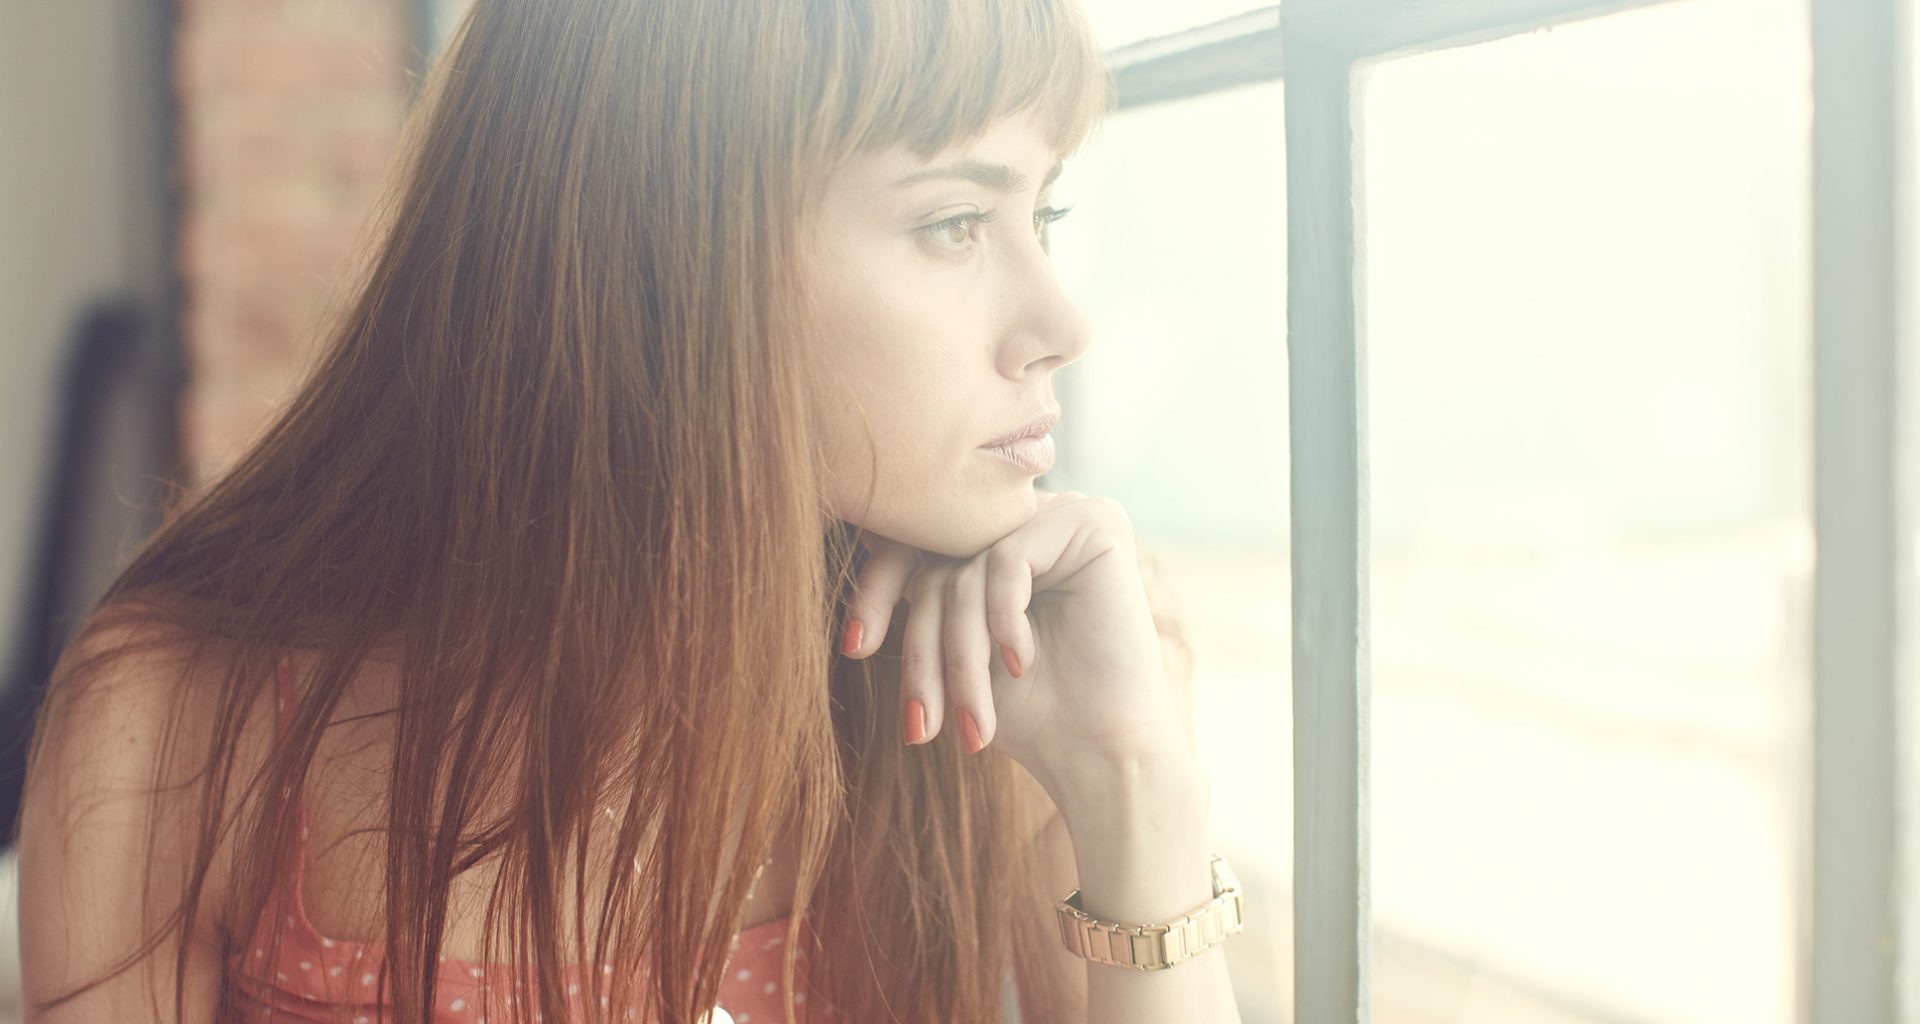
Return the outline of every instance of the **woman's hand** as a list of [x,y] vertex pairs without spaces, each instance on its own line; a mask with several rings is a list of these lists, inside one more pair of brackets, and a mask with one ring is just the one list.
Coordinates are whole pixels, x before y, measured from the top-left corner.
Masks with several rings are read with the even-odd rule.
[[906,742],[927,742],[950,724],[972,752],[991,743],[1046,783],[1067,766],[1127,760],[1187,750],[1177,707],[1167,682],[1157,633],[1140,570],[1132,525],[1121,506],[1109,498],[1041,491],[1039,508],[1031,519],[971,558],[957,560],[870,535],[864,542],[868,555],[855,583],[849,614],[860,621],[858,641],[846,655],[861,658],[879,649],[900,599],[909,603],[902,636],[901,707]]

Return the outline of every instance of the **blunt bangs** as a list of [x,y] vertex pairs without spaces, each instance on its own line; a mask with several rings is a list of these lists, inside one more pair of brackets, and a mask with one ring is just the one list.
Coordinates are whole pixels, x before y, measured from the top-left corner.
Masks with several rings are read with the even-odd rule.
[[1076,0],[809,0],[810,58],[822,62],[809,77],[819,88],[814,109],[838,123],[840,144],[857,153],[902,144],[922,159],[973,141],[1001,119],[1033,108],[1044,116],[1050,146],[1062,156],[1077,150],[1116,103],[1116,92],[1097,42]]

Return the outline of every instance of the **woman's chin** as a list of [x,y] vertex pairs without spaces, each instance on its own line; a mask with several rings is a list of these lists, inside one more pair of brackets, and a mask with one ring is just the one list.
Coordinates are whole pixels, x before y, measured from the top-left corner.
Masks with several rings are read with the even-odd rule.
[[1030,519],[1034,510],[1034,500],[1030,494],[1023,510],[1016,503],[990,508],[976,504],[976,515],[967,519],[955,520],[949,514],[938,520],[863,526],[862,532],[887,539],[929,553],[955,559],[972,558]]

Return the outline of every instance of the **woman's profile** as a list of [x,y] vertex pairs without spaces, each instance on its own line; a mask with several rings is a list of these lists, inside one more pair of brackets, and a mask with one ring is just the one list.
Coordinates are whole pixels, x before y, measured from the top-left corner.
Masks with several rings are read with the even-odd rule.
[[999,1021],[1010,992],[1025,1022],[1238,1021],[1219,944],[1238,929],[1240,895],[1206,841],[1208,788],[1187,738],[1184,648],[1123,509],[1107,498],[1034,486],[1051,463],[1056,377],[1092,340],[1047,256],[1054,178],[1114,104],[1111,79],[1075,0],[479,0],[428,74],[361,262],[291,402],[231,470],[178,500],[91,612],[55,667],[34,739],[20,828],[25,979],[29,1021],[774,1022]]

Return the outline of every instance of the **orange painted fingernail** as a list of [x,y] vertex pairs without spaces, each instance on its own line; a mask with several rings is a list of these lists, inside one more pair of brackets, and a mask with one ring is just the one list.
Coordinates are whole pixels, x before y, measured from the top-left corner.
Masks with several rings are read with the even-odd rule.
[[975,722],[972,716],[965,710],[957,710],[959,728],[966,750],[970,753],[976,753],[984,746]]
[[918,698],[909,698],[905,703],[903,718],[905,740],[908,745],[922,743],[926,737],[926,730],[924,706]]
[[851,655],[860,647],[863,636],[863,627],[861,621],[857,618],[849,618],[844,627],[841,643],[841,653]]
[[1001,648],[1003,659],[1010,673],[1017,678],[1022,677],[1022,668],[1018,659],[1011,647],[1003,644]]

